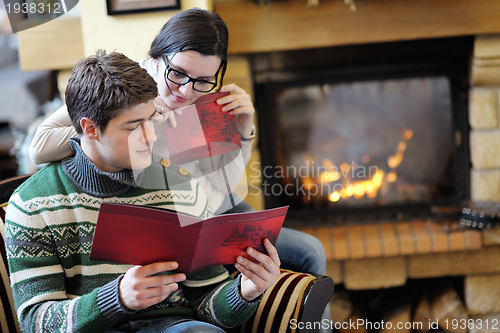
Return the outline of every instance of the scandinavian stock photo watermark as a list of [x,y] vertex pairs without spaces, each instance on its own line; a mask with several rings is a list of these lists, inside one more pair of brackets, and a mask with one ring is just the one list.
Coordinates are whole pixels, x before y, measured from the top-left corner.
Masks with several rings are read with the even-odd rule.
[[300,196],[310,198],[316,196],[328,196],[334,202],[346,197],[354,197],[359,198],[365,196],[371,198],[375,198],[384,180],[391,182],[395,180],[391,173],[387,173],[377,166],[360,165],[354,162],[337,166],[332,164],[328,165],[316,165],[313,160],[300,166],[264,166],[259,162],[252,162],[249,166],[250,171],[248,175],[250,192],[254,195],[275,196]]

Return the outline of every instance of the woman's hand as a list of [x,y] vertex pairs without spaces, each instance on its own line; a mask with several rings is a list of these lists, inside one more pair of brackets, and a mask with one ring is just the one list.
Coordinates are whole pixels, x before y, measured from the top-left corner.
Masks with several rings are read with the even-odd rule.
[[218,99],[217,102],[220,105],[224,104],[221,110],[228,113],[236,116],[238,131],[242,137],[247,137],[251,135],[252,131],[253,119],[255,111],[250,95],[248,94],[241,88],[235,84],[230,84],[222,87],[220,91],[223,92],[232,92],[232,94]]
[[237,257],[236,267],[243,275],[241,281],[241,295],[244,300],[251,301],[261,294],[274,284],[280,275],[280,260],[276,249],[267,238],[264,241],[264,245],[269,255],[266,255],[252,248],[248,248],[246,252],[250,256],[255,259],[258,263],[253,262],[241,256]]
[[161,122],[164,122],[168,120],[171,126],[175,128],[177,125],[176,118],[176,114],[181,116],[183,107],[179,109],[173,110],[171,110],[165,103],[160,96],[157,96],[154,101],[155,107],[156,107],[156,111],[161,114],[163,118],[162,118]]
[[177,269],[179,265],[175,262],[160,262],[144,266],[136,266],[129,269],[125,274],[119,285],[119,295],[121,303],[127,308],[131,310],[140,310],[161,302],[167,298],[170,293],[178,289],[177,282],[185,281],[186,277],[183,273],[168,275],[160,275],[152,276],[158,273]]

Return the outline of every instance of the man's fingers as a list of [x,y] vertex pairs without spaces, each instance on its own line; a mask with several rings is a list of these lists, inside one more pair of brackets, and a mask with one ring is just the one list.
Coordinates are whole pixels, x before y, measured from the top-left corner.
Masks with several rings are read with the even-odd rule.
[[256,293],[257,294],[252,297],[248,297],[251,299],[255,298],[257,296],[268,288],[270,280],[267,280],[247,267],[241,264],[237,263],[235,267],[236,267],[239,272],[241,273],[249,280],[254,284],[256,289]]
[[[258,251],[252,248],[248,248],[247,251],[248,255],[250,256],[262,264],[262,267],[267,271],[274,275],[278,274],[279,276],[279,258],[276,253],[274,260],[273,258]],[[269,249],[272,251],[274,247],[271,243]]]
[[171,283],[163,285],[162,285],[145,289],[138,293],[137,299],[142,300],[154,297],[167,295],[174,291],[178,289],[178,284],[176,283]]
[[178,268],[178,264],[179,263],[171,261],[173,262],[160,262],[151,264],[144,266],[135,266],[138,267],[134,275],[139,278],[143,278],[146,277],[162,272],[170,271],[174,270]]
[[267,251],[269,256],[278,267],[280,267],[281,264],[277,250],[269,240],[270,239],[266,238],[264,240],[264,245]]
[[169,275],[163,275],[153,276],[146,279],[144,279],[148,281],[147,283],[147,287],[145,288],[153,288],[160,287],[179,282],[184,281],[186,278],[185,274],[181,273],[177,274]]
[[[248,278],[255,282],[253,276],[259,277],[260,279],[267,280],[271,280],[273,276],[273,272],[272,274],[273,269],[266,266],[266,264],[261,262],[260,263],[256,263],[243,257],[239,256],[237,259],[237,263],[252,273],[251,276],[247,275]],[[268,257],[269,261],[271,260]]]

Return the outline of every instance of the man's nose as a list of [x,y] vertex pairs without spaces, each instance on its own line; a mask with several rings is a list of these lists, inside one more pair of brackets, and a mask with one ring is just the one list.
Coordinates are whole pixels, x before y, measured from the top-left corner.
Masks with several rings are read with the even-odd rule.
[[142,124],[141,125],[143,133],[142,140],[143,142],[148,143],[152,143],[156,142],[157,138],[156,134],[155,133],[154,125],[152,121],[147,121]]

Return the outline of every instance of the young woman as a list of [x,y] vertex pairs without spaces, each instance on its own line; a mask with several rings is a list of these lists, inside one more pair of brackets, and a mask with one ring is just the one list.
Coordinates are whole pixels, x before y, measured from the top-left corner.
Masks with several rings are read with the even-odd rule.
[[[150,57],[139,62],[158,83],[158,96],[155,100],[156,109],[167,118],[172,126],[176,125],[175,117],[182,117],[181,112],[174,111],[189,105],[204,94],[219,91],[231,92],[231,94],[217,100],[218,104],[224,105],[222,110],[236,116],[238,130],[242,139],[242,153],[245,164],[249,161],[251,150],[251,141],[253,137],[253,118],[255,111],[250,96],[242,89],[235,84],[222,85],[227,63],[228,32],[225,24],[218,14],[206,10],[196,9],[189,9],[176,14],[166,23],[152,43],[149,53]],[[276,244],[283,268],[287,269],[324,275],[326,271],[326,256],[321,243],[313,236],[291,229],[283,228]],[[62,107],[42,123],[38,128],[30,147],[30,156],[36,164],[59,160],[72,154],[68,141],[70,137],[76,136],[76,132],[72,126],[66,108]],[[234,209],[227,211],[230,207],[225,184],[223,177],[212,176],[202,185],[206,192],[214,213],[233,212],[251,209],[251,207],[243,202]],[[239,180],[245,167],[227,163],[232,157],[222,155],[217,157],[218,166],[228,166],[227,174],[229,178]],[[206,175],[211,167],[198,162],[189,171],[195,175],[200,174]]]

